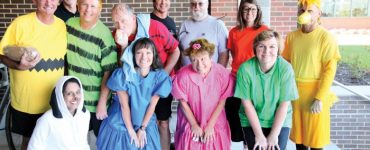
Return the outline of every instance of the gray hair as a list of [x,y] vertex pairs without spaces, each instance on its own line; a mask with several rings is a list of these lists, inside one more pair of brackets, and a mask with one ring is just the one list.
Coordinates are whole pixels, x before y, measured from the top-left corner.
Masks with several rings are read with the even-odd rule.
[[133,10],[130,6],[126,4],[121,3],[119,4],[115,4],[112,9],[112,14],[115,13],[119,12],[127,14],[131,16],[134,15]]

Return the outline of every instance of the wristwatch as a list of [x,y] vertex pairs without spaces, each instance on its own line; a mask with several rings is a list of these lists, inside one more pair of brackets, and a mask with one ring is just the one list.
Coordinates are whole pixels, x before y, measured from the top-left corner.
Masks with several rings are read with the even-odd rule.
[[146,127],[142,125],[139,127],[139,130],[145,131]]

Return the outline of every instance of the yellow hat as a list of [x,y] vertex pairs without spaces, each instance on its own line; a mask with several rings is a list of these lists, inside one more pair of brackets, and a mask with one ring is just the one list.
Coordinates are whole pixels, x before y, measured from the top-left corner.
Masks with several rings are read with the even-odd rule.
[[299,0],[298,3],[298,5],[302,5],[307,4],[307,6],[312,6],[310,5],[314,4],[319,8],[321,8],[321,0]]

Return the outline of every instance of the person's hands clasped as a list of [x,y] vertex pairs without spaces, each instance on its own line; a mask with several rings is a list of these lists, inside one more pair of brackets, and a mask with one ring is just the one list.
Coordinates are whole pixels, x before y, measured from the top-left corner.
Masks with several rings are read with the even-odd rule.
[[139,141],[136,133],[134,129],[128,129],[128,131],[131,141],[130,139],[130,144],[134,144],[136,146],[134,147],[139,147]]
[[320,113],[322,110],[322,102],[319,100],[315,99],[313,102],[313,104],[311,106],[311,113],[316,114]]
[[266,150],[267,148],[267,138],[266,140],[265,136],[261,135],[263,136],[255,136],[255,144],[253,148],[253,150]]
[[198,126],[200,125],[193,125],[192,127],[191,125],[191,130],[192,134],[191,132],[192,135],[190,135],[194,138],[192,140],[197,142],[198,141],[199,141],[203,134],[203,130]]
[[107,111],[106,104],[103,104],[101,100],[99,100],[96,110],[96,118],[99,120],[103,120],[108,117]]
[[36,57],[31,61],[30,61],[26,58],[28,57],[27,53],[24,53],[21,58],[18,68],[18,69],[23,70],[27,70],[32,68],[36,66],[37,64],[41,59],[41,57],[39,53],[37,53]]
[[141,148],[145,148],[144,147],[147,143],[146,131],[143,129],[139,129],[137,132],[138,142],[139,140],[139,147],[137,148],[143,149]]
[[[280,150],[280,148],[278,144],[278,136],[276,135],[269,135],[267,138],[267,150],[276,150]],[[276,149],[275,148],[276,146]]]
[[117,29],[115,35],[115,37],[114,37],[117,44],[118,44],[123,48],[127,47],[128,43],[128,34],[124,32],[125,31],[121,29]]
[[206,126],[206,128],[204,130],[204,134],[202,138],[201,137],[201,141],[204,143],[207,143],[211,141],[215,140],[215,136],[214,127]]

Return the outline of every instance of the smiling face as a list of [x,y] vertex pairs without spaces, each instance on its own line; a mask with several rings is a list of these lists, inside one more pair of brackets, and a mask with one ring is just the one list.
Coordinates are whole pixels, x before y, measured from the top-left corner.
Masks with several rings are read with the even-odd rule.
[[247,26],[248,27],[250,27],[254,25],[255,20],[257,17],[258,10],[256,5],[255,4],[247,3],[248,2],[244,3],[243,14],[243,20]]
[[142,69],[150,69],[151,65],[152,65],[154,56],[153,49],[142,47],[144,48],[141,48],[135,51],[135,61],[137,66]]
[[81,101],[81,90],[80,85],[74,82],[67,82],[64,90],[63,93],[64,100],[70,113],[73,115],[74,115]]
[[191,56],[190,57],[191,62],[193,70],[202,75],[203,76],[207,75],[211,68],[212,63],[211,61],[211,57],[207,51],[201,51],[203,52],[199,52]]
[[256,47],[256,55],[258,60],[260,64],[274,64],[277,59],[279,47],[278,44],[278,42],[275,37],[272,37],[265,40],[259,42]]
[[78,9],[80,14],[80,18],[81,22],[89,24],[95,24],[98,20],[100,14],[101,8],[101,6],[99,0],[79,0],[78,3]]
[[206,0],[191,0],[190,7],[191,5],[191,14],[193,19],[197,21],[203,20],[208,14],[208,1]]
[[167,13],[170,7],[170,0],[154,0],[154,1],[153,5],[155,10],[161,13]]
[[57,0],[33,0],[34,4],[36,5],[36,9],[37,13],[41,13],[39,14],[47,16],[53,15],[57,8],[58,4],[59,1]]

